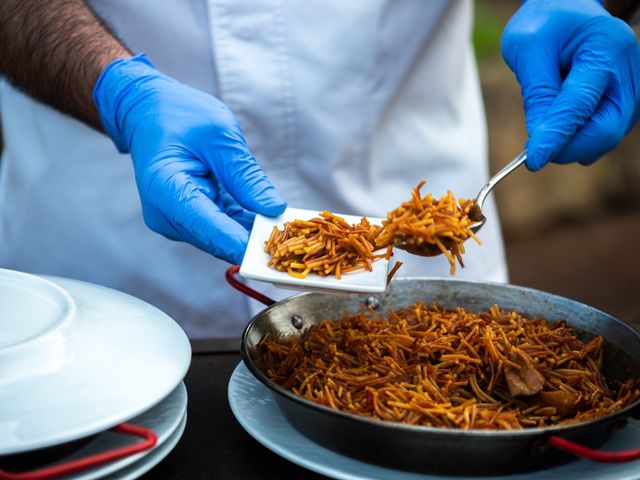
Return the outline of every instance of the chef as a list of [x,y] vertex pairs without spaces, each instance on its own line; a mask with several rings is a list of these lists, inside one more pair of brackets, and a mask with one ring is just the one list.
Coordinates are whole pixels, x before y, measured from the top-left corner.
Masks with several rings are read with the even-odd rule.
[[[242,260],[255,213],[278,216],[288,206],[379,217],[408,198],[413,187],[425,177],[428,191],[438,196],[450,189],[459,197],[473,197],[488,178],[486,126],[470,36],[472,13],[471,1],[428,0],[368,1],[160,0],[3,0],[0,4],[0,71],[4,76],[0,96],[4,146],[0,175],[0,266],[25,271],[71,277],[113,287],[149,301],[172,315],[193,338],[235,339],[257,308],[223,282],[225,268]],[[522,87],[529,139],[527,168],[536,171],[549,162],[590,164],[615,146],[637,122],[640,102],[640,50],[632,29],[596,0],[553,1],[528,0],[506,26],[502,44],[504,57]],[[469,243],[465,267],[457,276],[501,282],[508,280],[497,212],[491,199],[484,210],[489,220],[481,233],[482,247]],[[402,275],[448,276],[446,258],[409,258],[397,251],[404,263]],[[259,286],[278,299],[287,294]]]

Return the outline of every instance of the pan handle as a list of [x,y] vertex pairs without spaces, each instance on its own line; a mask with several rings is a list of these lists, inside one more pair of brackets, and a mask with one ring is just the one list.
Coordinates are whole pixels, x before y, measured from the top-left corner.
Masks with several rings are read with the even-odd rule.
[[266,306],[270,306],[276,303],[274,300],[264,295],[241,282],[237,277],[237,275],[241,267],[237,265],[232,265],[234,266],[229,267],[225,275],[227,282],[233,287],[248,296],[266,305]]
[[0,469],[0,480],[40,480],[56,478],[63,475],[67,475],[102,465],[152,448],[157,442],[157,436],[152,430],[139,426],[127,423],[122,423],[111,429],[114,431],[123,434],[143,438],[143,441],[122,447],[116,449],[95,454],[85,457],[31,471],[23,472],[10,472]]
[[555,435],[552,435],[548,440],[548,444],[554,448],[579,457],[603,463],[622,463],[640,459],[640,449],[634,449],[616,452],[601,451],[581,445]]

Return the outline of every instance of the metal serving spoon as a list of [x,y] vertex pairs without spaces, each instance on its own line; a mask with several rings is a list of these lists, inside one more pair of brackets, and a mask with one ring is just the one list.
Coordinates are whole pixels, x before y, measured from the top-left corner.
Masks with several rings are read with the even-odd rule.
[[[469,226],[474,234],[486,223],[486,218],[482,211],[483,204],[487,196],[494,187],[505,177],[526,161],[527,155],[526,149],[490,179],[486,185],[481,189],[476,198],[475,203],[470,210],[468,216],[474,223]],[[406,237],[399,237],[394,240],[394,246],[415,255],[426,256],[435,256],[442,253],[437,245],[425,242],[417,245],[407,242]],[[452,241],[446,237],[441,239],[444,246],[448,248]]]

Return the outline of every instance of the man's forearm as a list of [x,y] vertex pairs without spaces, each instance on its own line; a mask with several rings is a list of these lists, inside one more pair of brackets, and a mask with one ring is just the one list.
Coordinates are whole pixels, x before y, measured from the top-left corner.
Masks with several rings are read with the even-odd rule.
[[128,51],[95,16],[82,0],[1,0],[0,5],[0,72],[19,88],[36,98],[99,129],[100,122],[92,97],[92,91],[96,81],[103,69],[113,60],[130,56]]

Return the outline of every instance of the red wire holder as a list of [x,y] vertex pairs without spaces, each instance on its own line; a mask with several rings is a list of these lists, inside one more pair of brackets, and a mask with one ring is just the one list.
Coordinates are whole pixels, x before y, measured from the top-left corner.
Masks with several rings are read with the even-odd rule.
[[50,466],[27,472],[11,472],[0,470],[0,480],[39,480],[50,479],[92,468],[150,449],[156,445],[157,441],[157,436],[153,431],[147,428],[126,423],[121,423],[110,430],[123,434],[139,437],[144,440],[139,442],[112,450],[95,454],[82,458]]
[[266,305],[266,306],[270,306],[276,303],[274,300],[264,295],[241,282],[236,276],[239,272],[241,266],[234,265],[229,267],[225,275],[227,282],[233,287],[248,296]]
[[560,437],[553,435],[548,440],[548,444],[554,448],[579,457],[602,463],[624,463],[640,459],[640,449],[633,449],[616,452],[602,451],[590,448]]

